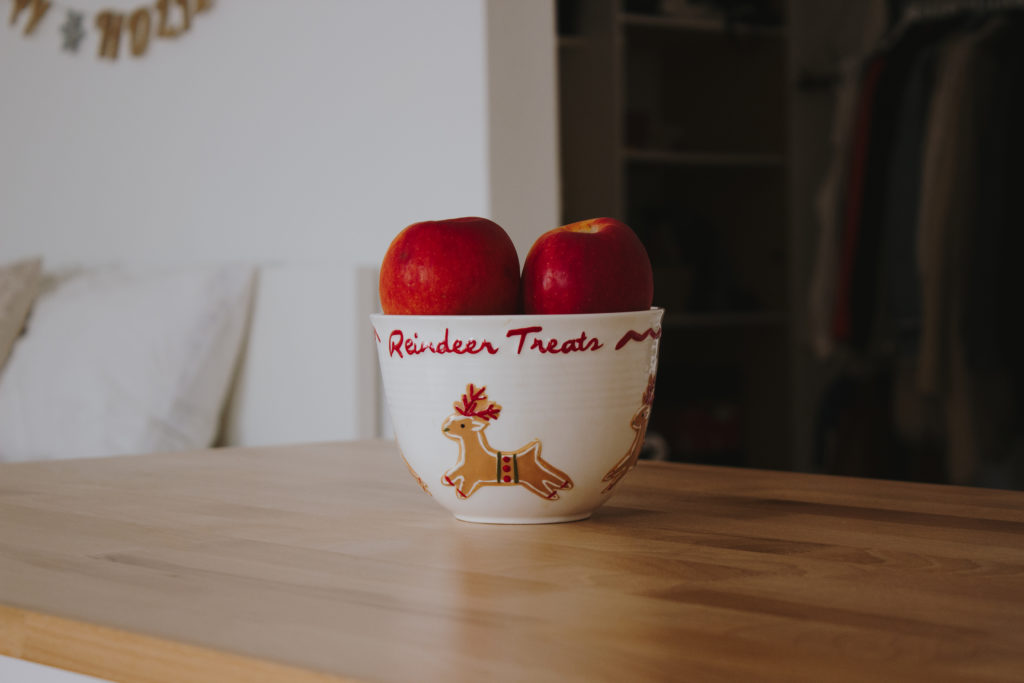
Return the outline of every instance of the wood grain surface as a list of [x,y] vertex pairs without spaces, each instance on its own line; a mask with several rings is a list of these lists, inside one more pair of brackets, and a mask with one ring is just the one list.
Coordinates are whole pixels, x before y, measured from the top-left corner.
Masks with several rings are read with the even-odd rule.
[[624,480],[610,503],[584,522],[535,526],[475,525],[456,521],[419,489],[391,442],[378,441],[112,458],[0,466],[0,653],[118,681],[183,682],[386,680],[633,681],[1024,680],[1024,493],[646,462]]

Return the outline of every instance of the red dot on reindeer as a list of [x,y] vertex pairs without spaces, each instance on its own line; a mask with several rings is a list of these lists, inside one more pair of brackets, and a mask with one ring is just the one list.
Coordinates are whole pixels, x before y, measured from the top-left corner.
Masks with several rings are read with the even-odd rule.
[[511,477],[509,475],[506,475],[502,477],[504,482],[509,482],[511,481]]
[[504,465],[501,469],[505,472],[509,472],[511,469],[512,468],[508,465]]

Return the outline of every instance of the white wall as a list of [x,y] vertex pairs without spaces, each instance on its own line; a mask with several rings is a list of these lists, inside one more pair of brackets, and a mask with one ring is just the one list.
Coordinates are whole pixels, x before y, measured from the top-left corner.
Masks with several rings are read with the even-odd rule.
[[[306,0],[295,4],[264,0],[217,0],[213,10],[194,18],[192,30],[174,41],[154,40],[143,58],[129,57],[124,45],[115,64],[97,59],[95,31],[74,56],[59,49],[61,15],[55,7],[32,36],[23,37],[16,27],[0,26],[0,244],[5,255],[19,256],[44,249],[53,261],[90,261],[122,256],[170,260],[186,258],[297,259],[376,263],[396,230],[415,220],[500,212],[522,239],[529,239],[530,223],[556,220],[557,202],[553,13],[549,1]],[[519,176],[531,191],[491,184],[494,180]],[[129,10],[139,2],[114,0],[108,5]],[[487,82],[489,74],[508,80]]]
[[[336,294],[336,315],[356,317],[356,268],[376,266],[396,231],[413,221],[467,215],[490,216],[507,227],[523,257],[535,236],[558,223],[554,10],[552,0],[306,0],[298,4],[269,0],[216,0],[212,11],[195,17],[190,31],[175,40],[153,39],[143,58],[132,58],[123,42],[117,62],[97,59],[94,30],[76,55],[61,51],[62,5],[97,11],[95,3],[56,4],[32,37],[20,35],[27,11],[16,26],[0,25],[0,261],[42,253],[48,265],[121,261],[282,261],[335,267],[352,286]],[[357,391],[339,400],[334,389],[324,415],[351,414]],[[352,361],[320,372],[327,383],[351,381]],[[339,341],[338,357],[353,357],[360,328]],[[347,436],[323,418],[313,437]],[[127,12],[143,4],[140,0],[112,0],[103,6]]]
[[561,216],[559,148],[557,132],[558,120],[557,47],[552,4],[544,1],[492,0],[487,5],[488,69],[487,73],[490,194],[490,216],[509,231],[523,261],[534,239],[542,233],[558,225]]

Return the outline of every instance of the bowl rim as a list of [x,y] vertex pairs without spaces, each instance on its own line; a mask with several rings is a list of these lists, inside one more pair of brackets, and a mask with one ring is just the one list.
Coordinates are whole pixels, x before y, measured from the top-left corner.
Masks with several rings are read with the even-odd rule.
[[499,314],[477,315],[433,315],[411,314],[387,314],[380,312],[375,312],[370,314],[371,319],[406,320],[414,321],[419,320],[427,321],[448,320],[455,320],[477,322],[503,320],[590,320],[623,318],[654,313],[665,313],[665,308],[652,306],[648,309],[607,313],[542,314]]

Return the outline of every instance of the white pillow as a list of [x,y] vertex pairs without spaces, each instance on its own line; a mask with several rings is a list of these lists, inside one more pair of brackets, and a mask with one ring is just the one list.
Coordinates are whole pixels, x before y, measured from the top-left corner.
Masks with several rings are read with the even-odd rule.
[[42,262],[40,258],[34,258],[7,265],[0,266],[0,370],[1,372],[13,346],[23,329],[33,303],[38,293]]
[[0,381],[0,461],[55,459],[205,448],[212,444],[241,346],[253,284],[254,268],[238,266],[208,266],[160,271],[114,268],[86,270],[45,281],[27,331],[15,346]]

